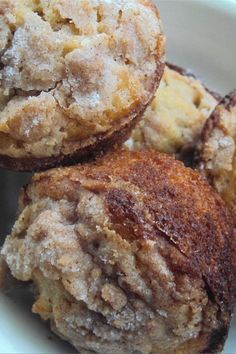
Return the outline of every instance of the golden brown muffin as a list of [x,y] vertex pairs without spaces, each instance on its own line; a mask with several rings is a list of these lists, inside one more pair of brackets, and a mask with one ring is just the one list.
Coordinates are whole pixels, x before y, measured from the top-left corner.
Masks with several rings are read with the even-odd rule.
[[53,330],[60,336],[71,343],[82,353],[119,354],[180,354],[217,353],[221,351],[228,332],[232,311],[231,238],[233,230],[233,222],[224,202],[197,172],[187,168],[170,156],[151,151],[137,152],[122,150],[107,155],[93,163],[58,169],[35,175],[31,184],[22,192],[19,214],[11,235],[7,237],[1,253],[15,278],[24,281],[34,281],[38,295],[32,310],[46,320],[50,320]]
[[204,128],[201,140],[199,144],[197,156],[198,169],[203,174],[231,208],[233,212],[235,220],[236,222],[236,139],[236,91],[233,91],[221,101],[207,121]]
[[159,88],[154,99],[151,104],[147,109],[141,121],[133,131],[131,137],[126,144],[129,148],[140,150],[150,148],[170,154],[176,154],[178,158],[182,159],[195,148],[206,120],[217,104],[219,97],[218,95],[209,91],[192,73],[174,65],[168,64],[165,69]]
[[43,169],[56,165],[74,162],[89,154],[97,154],[102,150],[124,141],[154,95],[164,70],[164,39],[158,11],[151,1],[145,0],[117,1],[93,0],[0,0],[0,167],[21,170]]

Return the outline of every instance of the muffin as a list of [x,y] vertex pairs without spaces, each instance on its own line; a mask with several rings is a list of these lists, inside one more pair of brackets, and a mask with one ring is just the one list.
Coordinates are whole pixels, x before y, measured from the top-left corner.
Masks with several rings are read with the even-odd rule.
[[233,212],[235,221],[236,223],[236,161],[235,157],[236,145],[236,91],[233,91],[221,101],[207,121],[204,128],[201,140],[198,147],[197,158],[197,166],[200,171],[208,180],[226,202]]
[[126,144],[130,149],[135,149],[139,150],[149,148],[162,152],[175,155],[183,161],[188,154],[194,155],[191,153],[195,148],[206,120],[217,104],[219,99],[219,95],[208,90],[192,73],[174,65],[168,64],[165,69],[163,77],[154,99],[151,104],[147,109],[141,121],[133,131],[131,137]]
[[228,332],[232,311],[232,284],[234,280],[231,273],[233,221],[221,198],[198,174],[170,156],[152,151],[144,152],[121,150],[109,154],[92,163],[57,169],[35,175],[30,185],[23,191],[20,199],[19,216],[10,235],[6,239],[1,254],[14,277],[22,281],[33,281],[36,293],[36,301],[33,306],[33,312],[38,314],[45,320],[50,320],[53,331],[74,345],[80,353],[121,354],[180,354],[217,353],[221,351]]
[[123,142],[154,95],[164,70],[164,60],[165,42],[158,10],[151,1],[145,0],[118,1],[94,0],[1,0],[0,5],[0,167],[18,170],[46,169],[51,166],[69,164]]

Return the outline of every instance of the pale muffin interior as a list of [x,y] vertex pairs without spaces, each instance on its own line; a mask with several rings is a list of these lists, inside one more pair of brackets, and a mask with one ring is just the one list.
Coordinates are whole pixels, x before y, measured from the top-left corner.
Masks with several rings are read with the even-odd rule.
[[205,122],[217,104],[217,100],[206,90],[200,81],[193,77],[182,74],[166,66],[165,71],[160,86],[152,103],[147,109],[140,123],[133,131],[130,139],[126,144],[129,148],[141,150],[145,148],[151,148],[162,152],[180,155],[182,150],[188,147],[194,147],[198,141]]

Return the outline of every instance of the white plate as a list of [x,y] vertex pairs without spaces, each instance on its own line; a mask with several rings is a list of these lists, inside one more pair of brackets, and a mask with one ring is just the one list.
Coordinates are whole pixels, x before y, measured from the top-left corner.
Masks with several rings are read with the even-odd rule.
[[[204,78],[209,87],[223,94],[236,87],[236,42],[235,38],[236,28],[236,1],[232,0],[157,0],[161,13],[164,27],[168,38],[168,60],[179,65],[190,68]],[[0,293],[0,353],[46,354],[51,353],[76,353],[73,348],[57,338],[51,333],[47,325],[43,324],[37,316],[31,314],[30,309],[32,300],[24,290],[16,290],[14,296],[6,296]],[[224,354],[236,354],[236,317],[233,322],[228,340],[225,347]]]

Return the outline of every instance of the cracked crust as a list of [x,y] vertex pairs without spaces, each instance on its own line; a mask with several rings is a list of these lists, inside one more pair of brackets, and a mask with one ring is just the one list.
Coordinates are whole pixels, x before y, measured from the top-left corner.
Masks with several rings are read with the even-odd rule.
[[0,167],[22,170],[46,168],[59,164],[66,164],[72,159],[77,160],[92,152],[97,154],[97,149],[106,148],[120,136],[120,130],[125,129],[142,113],[152,98],[162,76],[164,67],[165,42],[158,11],[151,1],[133,0],[128,3],[122,0],[111,4],[104,0],[87,1],[65,0],[13,0],[5,0],[0,2],[0,79],[1,83],[0,96]]
[[175,154],[178,158],[191,165],[193,161],[194,151],[201,134],[201,132],[206,120],[214,109],[218,102],[220,96],[209,91],[194,74],[189,71],[172,64],[167,63],[159,88],[154,99],[151,104],[147,109],[142,119],[132,133],[126,145],[130,149],[141,150],[146,148],[150,148],[170,154]]
[[21,194],[19,216],[11,235],[7,237],[1,253],[15,278],[24,281],[32,280],[36,286],[37,298],[32,312],[39,313],[44,320],[50,320],[54,331],[63,338],[69,341],[82,353],[119,354],[175,354],[217,353],[221,351],[228,332],[232,311],[232,245],[233,221],[223,201],[198,173],[185,167],[170,156],[151,151],[141,152],[119,150],[93,162],[68,168],[61,168],[34,175],[31,183]]

